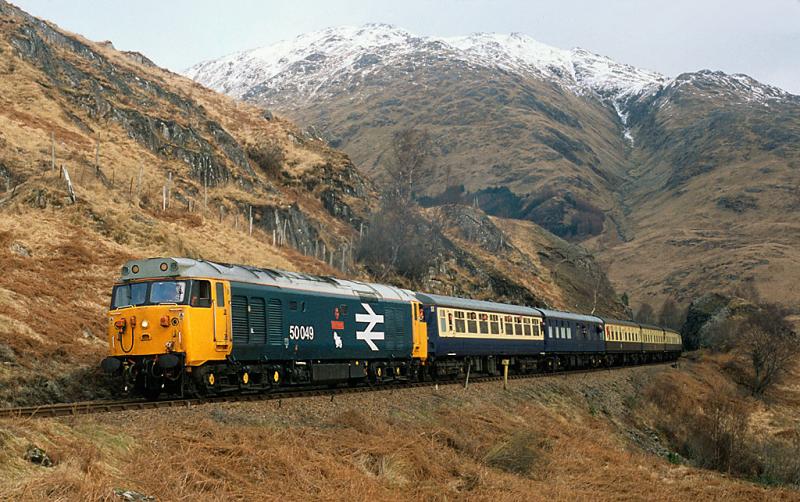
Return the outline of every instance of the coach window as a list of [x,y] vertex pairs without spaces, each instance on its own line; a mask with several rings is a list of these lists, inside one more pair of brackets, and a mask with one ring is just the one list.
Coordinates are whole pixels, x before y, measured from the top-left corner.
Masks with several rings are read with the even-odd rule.
[[443,312],[440,309],[440,333],[443,334],[447,332],[447,321],[445,316]]
[[523,327],[524,335],[528,336],[532,336],[531,325],[531,319],[529,318],[523,318]]
[[535,337],[539,337],[540,335],[540,320],[535,318],[533,319],[532,320],[532,325],[533,336]]
[[498,335],[500,332],[499,320],[499,316],[495,314],[492,314],[488,317],[490,317],[490,326],[491,334],[496,335]]
[[477,314],[474,312],[467,312],[467,326],[469,334],[478,334],[477,323]]
[[448,331],[452,332],[454,330],[453,313],[449,311],[447,312],[448,326]]
[[513,320],[512,316],[504,316],[504,334],[507,335],[512,335],[514,334],[513,325]]
[[484,313],[480,313],[482,314],[479,314],[480,318],[479,326],[481,335],[482,334],[489,334],[489,329],[488,314]]
[[191,306],[196,307],[211,307],[211,287],[209,281],[193,281],[192,285],[191,302]]
[[456,332],[461,333],[466,333],[465,320],[464,321],[465,313],[462,311],[455,311],[455,327]]
[[514,333],[516,336],[520,336],[523,334],[522,331],[522,321],[521,317],[515,315],[514,320],[514,324],[515,328]]

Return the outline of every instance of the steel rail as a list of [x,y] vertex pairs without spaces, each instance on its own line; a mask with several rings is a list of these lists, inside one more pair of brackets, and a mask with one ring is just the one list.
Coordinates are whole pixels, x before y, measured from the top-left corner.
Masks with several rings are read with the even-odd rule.
[[[452,385],[462,385],[466,382],[462,379],[435,380],[435,381],[389,383],[380,385],[370,386],[300,389],[288,389],[272,392],[242,393],[194,398],[181,398],[151,401],[141,399],[113,401],[96,401],[50,404],[26,407],[0,408],[0,419],[46,418],[126,411],[146,410],[151,409],[188,407],[205,404],[235,402],[271,401],[278,400],[325,396],[333,397],[337,395],[398,390],[425,387]],[[674,361],[635,365],[569,370],[524,374],[508,375],[508,380],[562,377],[631,368],[651,366],[674,365]],[[504,376],[482,376],[470,378],[469,385],[503,380]]]

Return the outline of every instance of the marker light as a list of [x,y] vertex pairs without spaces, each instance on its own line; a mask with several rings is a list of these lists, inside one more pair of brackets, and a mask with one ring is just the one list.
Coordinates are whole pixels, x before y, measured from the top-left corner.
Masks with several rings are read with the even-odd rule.
[[143,320],[141,324],[141,326],[143,329],[147,329],[149,326],[149,322],[147,320]]
[[164,272],[165,272],[168,270],[168,266],[166,262],[162,262],[160,265],[160,270]]

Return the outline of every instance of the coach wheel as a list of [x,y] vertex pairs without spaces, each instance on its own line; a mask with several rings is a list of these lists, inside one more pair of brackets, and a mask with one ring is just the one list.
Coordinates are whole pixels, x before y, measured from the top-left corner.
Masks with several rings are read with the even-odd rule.
[[215,386],[216,380],[215,376],[213,372],[209,372],[206,376],[205,378],[205,382],[209,388],[213,388]]
[[272,377],[272,381],[274,385],[276,385],[280,383],[280,374],[278,370],[274,370]]
[[241,376],[240,381],[241,379],[241,383],[243,386],[247,386],[250,382],[250,376],[248,372],[244,372]]

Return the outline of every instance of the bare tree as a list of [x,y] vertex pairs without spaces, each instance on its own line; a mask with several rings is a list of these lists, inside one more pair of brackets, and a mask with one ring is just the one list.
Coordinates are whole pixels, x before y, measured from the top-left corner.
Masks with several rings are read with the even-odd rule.
[[429,131],[410,128],[399,130],[394,134],[390,149],[391,155],[385,168],[390,180],[384,190],[384,197],[396,198],[398,203],[406,205],[411,203],[422,180],[432,172],[433,167],[430,161],[433,143]]
[[436,257],[437,225],[422,218],[415,202],[415,193],[421,180],[431,173],[430,155],[432,143],[428,132],[405,128],[394,135],[390,154],[385,167],[389,178],[382,191],[380,209],[372,216],[366,232],[357,249],[357,256],[380,280],[392,272],[414,279],[420,278],[428,269],[431,260]]
[[783,376],[795,364],[800,351],[800,337],[793,331],[792,326],[786,319],[786,312],[779,306],[772,304],[762,304],[755,310],[749,313],[741,324],[739,336],[739,348],[748,358],[751,364],[753,372],[750,386],[753,395],[760,396]]
[[663,327],[667,327],[678,331],[682,326],[685,319],[685,313],[681,312],[676,302],[671,298],[667,298],[662,305],[658,317],[658,324]]
[[643,303],[639,308],[635,316],[635,320],[641,323],[652,324],[656,321],[655,317],[655,313],[653,307],[648,303]]

